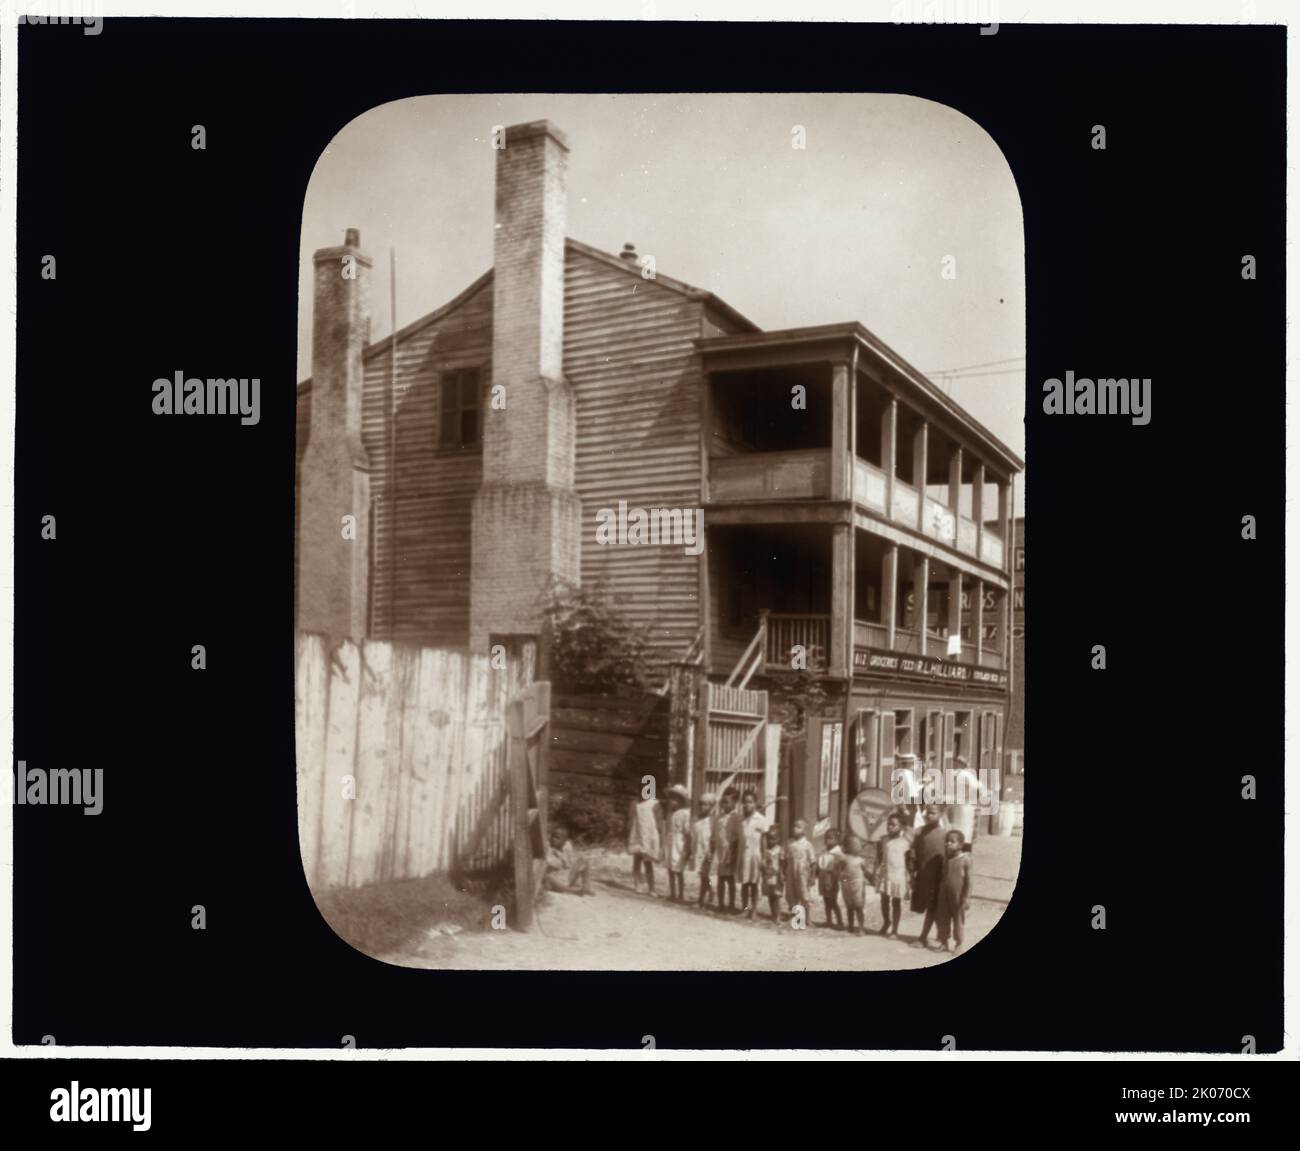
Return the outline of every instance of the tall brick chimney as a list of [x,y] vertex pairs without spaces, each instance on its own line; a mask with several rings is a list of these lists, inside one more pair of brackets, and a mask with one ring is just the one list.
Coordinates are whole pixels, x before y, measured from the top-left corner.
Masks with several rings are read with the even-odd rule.
[[361,437],[363,373],[362,354],[368,335],[371,259],[360,250],[358,230],[348,229],[342,246],[318,250],[314,255],[314,284],[310,432],[299,475],[298,586],[298,627],[303,630],[324,633],[333,638],[364,638],[367,630],[370,465]]
[[490,634],[536,634],[540,628],[541,597],[550,576],[578,582],[580,567],[581,503],[574,489],[575,411],[571,388],[562,376],[567,144],[562,133],[544,120],[508,127],[496,163],[492,378],[484,413],[482,484],[473,505],[470,648],[485,652]]

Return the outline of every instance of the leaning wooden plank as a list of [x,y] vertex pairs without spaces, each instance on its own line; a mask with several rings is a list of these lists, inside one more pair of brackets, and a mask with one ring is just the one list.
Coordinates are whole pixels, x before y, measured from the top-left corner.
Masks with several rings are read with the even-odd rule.
[[296,763],[300,855],[309,886],[316,876],[320,852],[322,796],[325,785],[325,766],[329,689],[328,655],[325,641],[319,635],[299,633],[297,648],[296,708],[297,720]]
[[381,862],[385,838],[389,780],[388,707],[391,682],[392,650],[390,644],[374,641],[362,645],[362,667],[356,763],[356,795],[347,886],[355,887],[378,881],[381,877]]
[[355,761],[359,696],[360,656],[357,647],[348,640],[330,654],[325,766],[322,795],[320,849],[314,890],[328,890],[346,885],[355,783]]

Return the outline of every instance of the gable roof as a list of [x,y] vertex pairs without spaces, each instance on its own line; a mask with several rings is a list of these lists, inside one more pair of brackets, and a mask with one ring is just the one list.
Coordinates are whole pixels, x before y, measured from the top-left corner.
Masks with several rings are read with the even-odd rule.
[[[489,269],[454,297],[433,311],[398,330],[368,344],[362,351],[363,360],[384,353],[395,339],[400,342],[444,318],[480,290],[491,284],[494,270]],[[710,306],[727,318],[741,331],[759,332],[759,327],[713,293],[657,272],[653,280],[659,286]],[[595,248],[570,238],[565,239],[566,254],[574,252],[639,279],[642,275],[641,268],[631,261]],[[311,376],[299,382],[297,388],[299,395],[309,390]]]

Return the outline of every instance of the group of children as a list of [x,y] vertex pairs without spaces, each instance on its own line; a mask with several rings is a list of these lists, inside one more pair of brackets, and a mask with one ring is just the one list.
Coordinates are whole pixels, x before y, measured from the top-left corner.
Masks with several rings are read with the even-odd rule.
[[874,886],[879,897],[883,924],[879,934],[897,938],[904,900],[925,919],[914,946],[929,947],[930,930],[937,929],[938,946],[948,951],[961,950],[971,884],[971,850],[962,831],[947,826],[937,805],[924,807],[924,823],[913,830],[901,809],[888,814],[884,836],[871,845],[852,833],[842,837],[837,829],[827,829],[820,854],[809,840],[804,820],[795,821],[790,842],[782,846],[780,833],[758,809],[755,792],[728,787],[720,795],[703,794],[699,819],[691,820],[689,792],[677,784],[668,793],[669,812],[665,820],[657,800],[649,797],[633,805],[629,821],[628,848],[633,857],[633,885],[638,891],[643,877],[650,895],[655,893],[655,864],[667,863],[670,900],[685,902],[685,875],[689,870],[698,876],[698,907],[715,905],[719,914],[737,914],[737,885],[740,889],[740,913],[755,919],[760,889],[766,899],[773,923],[782,928],[781,899],[787,901],[790,921],[808,927],[814,893],[821,897],[824,927],[847,928],[852,935],[865,931],[866,886]]

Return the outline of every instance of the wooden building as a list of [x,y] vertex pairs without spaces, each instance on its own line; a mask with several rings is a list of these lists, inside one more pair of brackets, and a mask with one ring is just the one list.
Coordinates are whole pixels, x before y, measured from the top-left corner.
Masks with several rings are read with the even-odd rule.
[[[1003,743],[1007,692],[1006,644],[985,626],[1008,612],[1012,482],[1023,461],[907,362],[857,322],[765,333],[715,296],[647,268],[628,244],[620,256],[598,251],[564,234],[566,139],[545,121],[508,128],[497,165],[495,267],[437,311],[385,338],[369,341],[369,264],[356,235],[315,255],[313,377],[299,386],[298,618],[302,629],[484,650],[492,637],[535,633],[547,580],[601,581],[619,609],[648,630],[664,667],[690,650],[713,685],[700,707],[750,724],[767,714],[766,691],[789,672],[822,678],[838,692],[843,766],[819,778],[813,817],[840,820],[857,790],[886,786],[897,751],[913,751],[943,765],[962,754],[975,766],[997,763]],[[703,545],[610,543],[595,530],[599,518],[619,507],[703,512]],[[764,739],[712,740],[704,724],[693,785],[725,779],[732,764],[762,780]],[[352,539],[337,526],[351,515]]]

